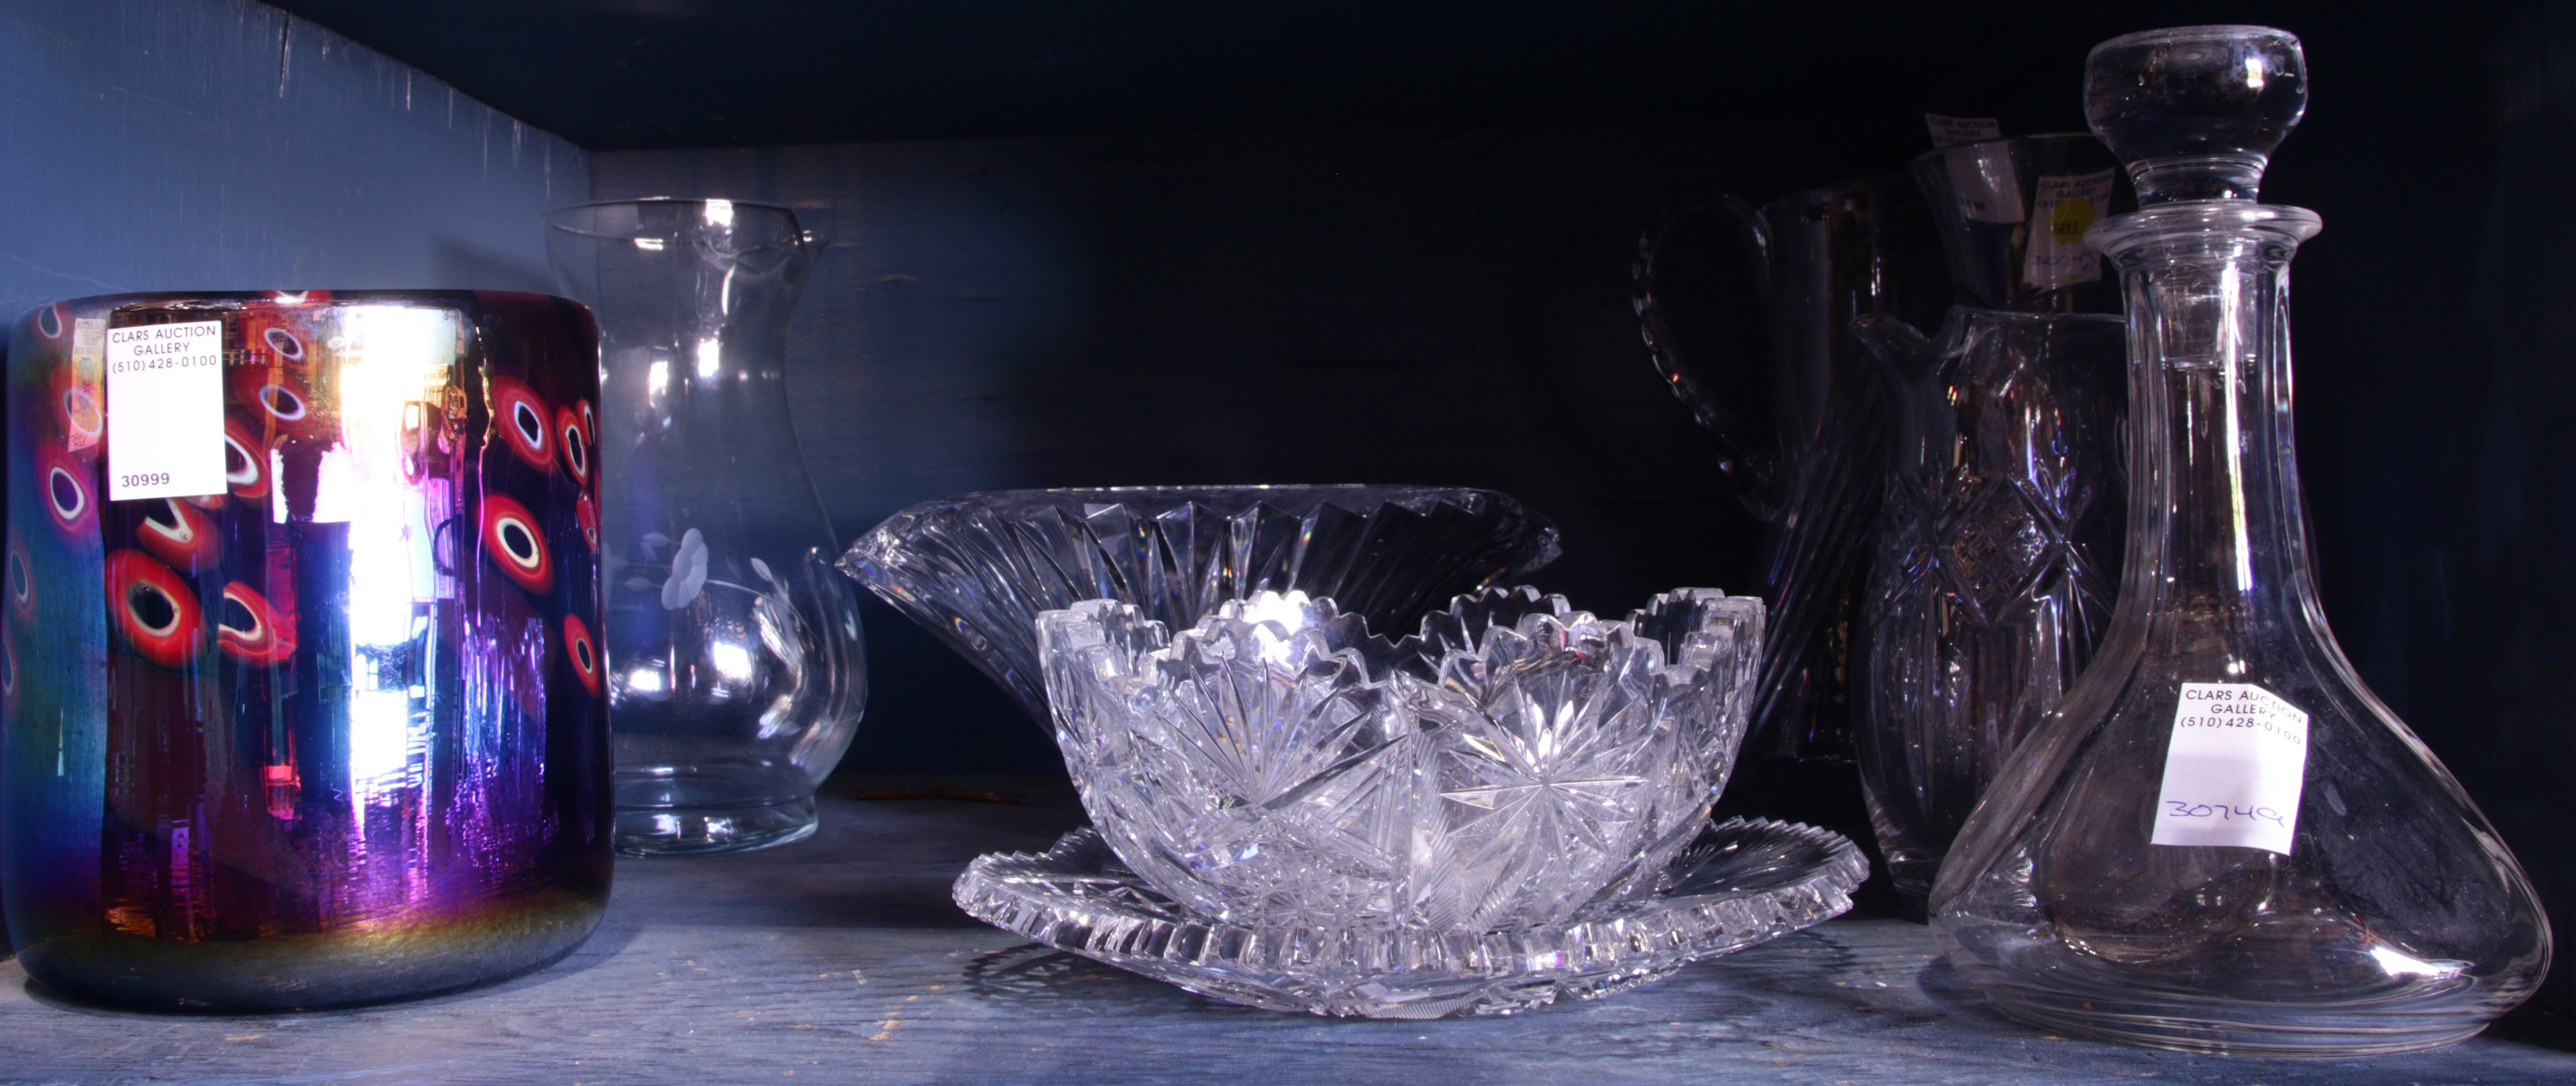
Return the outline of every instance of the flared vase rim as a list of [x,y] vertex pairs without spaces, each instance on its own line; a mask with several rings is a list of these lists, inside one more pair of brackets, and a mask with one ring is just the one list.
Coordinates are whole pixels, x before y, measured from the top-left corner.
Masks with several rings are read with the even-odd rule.
[[1960,315],[1990,320],[1996,323],[2098,323],[2125,326],[2127,319],[2123,314],[2101,313],[2071,313],[2012,310],[1962,304],[1953,304],[1944,320]]
[[2232,199],[2166,202],[2097,221],[2086,233],[2085,242],[2114,260],[2143,245],[2189,236],[2231,235],[2298,245],[2322,230],[2322,219],[2316,212],[2303,208]]
[[1915,183],[1908,174],[1901,172],[1888,172],[1849,178],[1824,184],[1801,187],[1749,206],[1757,210],[1804,203],[1850,193],[1890,189],[1910,190]]
[[2013,143],[2020,141],[2040,142],[2049,141],[2089,142],[2102,148],[2107,158],[2110,153],[2108,148],[2090,131],[2060,131],[2010,136],[2000,136],[1988,139],[1963,142],[1933,149],[1916,156],[1911,161],[1917,164],[1939,161],[1951,152],[1964,148]]
[[2151,29],[2117,36],[2098,43],[2088,53],[2088,62],[2106,50],[2144,44],[2208,41],[2246,40],[2270,37],[2284,39],[2295,49],[2302,45],[2296,35],[2280,28],[2255,24],[2205,24]]
[[1239,495],[1244,497],[1313,495],[1328,498],[1371,493],[1415,497],[1455,494],[1474,494],[1500,500],[1546,520],[1542,514],[1509,493],[1492,488],[1462,485],[1427,485],[1384,483],[1332,483],[1328,484],[1251,484],[1137,485],[999,489],[970,491],[914,503],[896,512],[877,527],[883,528],[910,515],[924,514],[937,509],[970,506],[994,507],[1013,502],[1053,499],[1060,502],[1091,499],[1098,504],[1121,504],[1120,499],[1143,498],[1178,498],[1195,502],[1199,496]]
[[782,217],[786,228],[785,236],[749,247],[755,249],[779,245],[804,245],[818,248],[829,244],[828,240],[816,236],[808,229],[792,207],[767,202],[716,197],[655,197],[583,201],[549,208],[540,216],[548,228],[572,236],[605,241],[629,241],[639,237],[681,238],[683,234],[646,234],[635,232],[607,233],[571,225],[563,220],[567,213],[602,208],[659,205],[704,207],[720,203],[737,210],[747,209],[757,212],[773,212]]

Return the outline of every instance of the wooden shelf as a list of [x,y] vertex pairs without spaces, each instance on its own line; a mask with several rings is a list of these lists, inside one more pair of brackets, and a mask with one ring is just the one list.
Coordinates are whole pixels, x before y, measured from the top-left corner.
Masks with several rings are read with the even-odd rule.
[[[713,1083],[894,1081],[1351,1083],[1380,1081],[2057,1083],[2087,1081],[2303,1084],[2576,1081],[2564,1020],[2529,1009],[2479,1039],[2436,1052],[2359,1062],[2264,1061],[2194,1056],[2053,1038],[1998,1017],[1938,959],[1926,929],[1897,919],[1846,917],[1604,1000],[1511,1017],[1421,1022],[1336,1020],[1245,1009],[1029,944],[967,918],[948,901],[949,880],[977,852],[1044,847],[1082,816],[1060,779],[992,778],[838,778],[825,788],[823,832],[805,844],[735,858],[624,862],[605,926],[567,961],[525,978],[455,996],[358,1010],[244,1017],[162,1017],[67,1004],[30,985],[14,960],[0,963],[0,1082],[163,1082]],[[850,790],[926,785],[1022,793],[1026,806],[940,800],[851,801]]]

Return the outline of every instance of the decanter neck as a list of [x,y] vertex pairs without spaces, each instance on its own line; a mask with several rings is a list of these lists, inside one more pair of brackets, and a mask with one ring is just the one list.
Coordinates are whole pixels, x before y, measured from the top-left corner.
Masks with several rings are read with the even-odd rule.
[[2135,607],[2189,625],[2216,624],[2210,633],[2256,626],[2323,628],[2310,576],[2294,446],[2287,297],[2289,264],[2298,244],[2316,233],[2321,222],[2306,210],[2213,199],[2167,204],[2101,222],[2091,238],[2121,270],[2129,315],[2132,431],[2129,546],[2119,609],[2124,617]]

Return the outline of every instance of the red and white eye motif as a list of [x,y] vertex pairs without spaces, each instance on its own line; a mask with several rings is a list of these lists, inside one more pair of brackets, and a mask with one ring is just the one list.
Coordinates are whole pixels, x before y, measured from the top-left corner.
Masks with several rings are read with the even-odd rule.
[[552,414],[545,403],[526,384],[515,379],[495,376],[489,379],[489,403],[494,423],[501,431],[504,441],[521,460],[541,470],[552,470],[556,458],[555,440],[550,432]]
[[57,361],[46,384],[59,429],[61,443],[66,450],[93,457],[95,452],[82,452],[96,448],[103,435],[104,421],[102,392],[94,365],[85,372],[83,366],[67,361]]
[[223,652],[245,663],[263,665],[278,663],[290,657],[296,648],[295,627],[291,615],[282,614],[254,589],[238,581],[227,584],[223,592],[221,610],[216,621],[216,638],[218,646]]
[[0,711],[14,712],[17,704],[20,662],[12,634],[6,627],[0,627]]
[[36,460],[37,484],[39,495],[56,529],[76,540],[85,539],[96,523],[97,507],[93,466],[62,454],[40,452]]
[[525,589],[540,594],[551,591],[553,570],[550,556],[536,518],[520,503],[506,496],[495,494],[483,498],[480,515],[482,547],[496,568]]
[[270,467],[267,446],[236,420],[227,417],[224,424],[224,465],[228,489],[234,496],[254,500],[266,497],[271,490]]
[[85,448],[96,444],[103,432],[103,412],[93,388],[83,383],[75,383],[62,391],[57,400],[68,445],[74,448]]
[[36,593],[30,558],[22,540],[13,531],[9,533],[5,559],[0,561],[0,587],[4,587],[11,615],[22,621],[32,620],[35,611]]
[[554,418],[554,432],[560,442],[560,460],[577,483],[586,485],[590,482],[591,464],[590,460],[593,438],[580,413],[570,407],[556,410]]
[[135,529],[137,543],[147,552],[176,568],[196,572],[212,565],[220,550],[220,542],[211,520],[193,506],[173,498],[143,499],[140,504],[140,520]]
[[303,379],[281,368],[252,366],[234,370],[231,376],[231,401],[248,409],[254,419],[263,420],[282,431],[300,436],[316,432],[326,424],[311,388]]
[[575,506],[575,519],[586,545],[591,551],[596,552],[599,546],[599,524],[596,506],[588,494],[581,494],[576,497]]
[[111,610],[117,627],[137,655],[153,663],[175,668],[187,664],[196,654],[203,619],[197,602],[177,573],[140,551],[128,549],[109,554],[105,567]]
[[270,324],[260,330],[259,345],[263,346],[272,354],[290,364],[301,367],[308,362],[308,348],[303,338],[290,328],[277,324]]
[[33,316],[36,330],[47,339],[60,339],[69,326],[59,305],[48,305],[38,309]]
[[581,682],[594,695],[600,692],[602,663],[598,649],[586,626],[578,616],[567,614],[563,620],[563,640],[567,656]]
[[595,445],[598,428],[593,407],[590,401],[585,399],[576,402],[576,410],[587,442]]

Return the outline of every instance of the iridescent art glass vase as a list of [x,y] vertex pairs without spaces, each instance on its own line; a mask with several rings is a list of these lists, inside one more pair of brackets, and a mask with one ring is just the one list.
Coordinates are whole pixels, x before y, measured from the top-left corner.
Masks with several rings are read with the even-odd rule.
[[1557,531],[1550,520],[1499,492],[1459,488],[1328,486],[1145,487],[987,492],[925,502],[898,512],[862,536],[843,558],[840,567],[1002,685],[1041,727],[1050,719],[1035,630],[1037,615],[1090,599],[1115,599],[1142,607],[1152,620],[1184,628],[1232,600],[1264,589],[1332,598],[1379,629],[1408,629],[1456,594],[1519,576],[1558,557]]
[[547,215],[549,252],[563,290],[596,310],[602,328],[602,399],[596,423],[603,485],[597,519],[606,579],[606,676],[617,748],[618,848],[639,855],[722,854],[785,844],[810,836],[818,825],[813,792],[849,746],[865,704],[866,672],[854,588],[827,565],[839,547],[805,466],[788,411],[784,345],[788,323],[821,245],[784,208],[726,200],[638,200],[576,205]]
[[2292,430],[2287,267],[2297,246],[2320,229],[2315,213],[2254,202],[2267,157],[2305,110],[2304,62],[2296,38],[2273,29],[2220,26],[2138,33],[2096,46],[2087,68],[2087,109],[2095,130],[2129,165],[2143,209],[2099,223],[2091,236],[2119,270],[2127,297],[2132,405],[2129,550],[2110,631],[2066,700],[2019,749],[1961,832],[1932,895],[1934,931],[1955,966],[2005,1013],[2054,1031],[2165,1047],[2261,1055],[2346,1056],[2423,1048],[2467,1037],[2532,994],[2549,966],[2551,936],[2528,879],[2487,820],[2430,752],[2360,681],[2326,624],[2313,585]]
[[591,504],[587,433],[556,421],[586,417],[598,395],[595,327],[584,308],[558,297],[468,292],[311,292],[298,294],[118,295],[43,306],[15,323],[8,358],[8,680],[0,723],[0,871],[9,929],[28,975],[46,987],[93,1001],[146,1009],[244,1011],[347,1005],[444,991],[528,971],[569,953],[600,921],[610,882],[609,754]]

